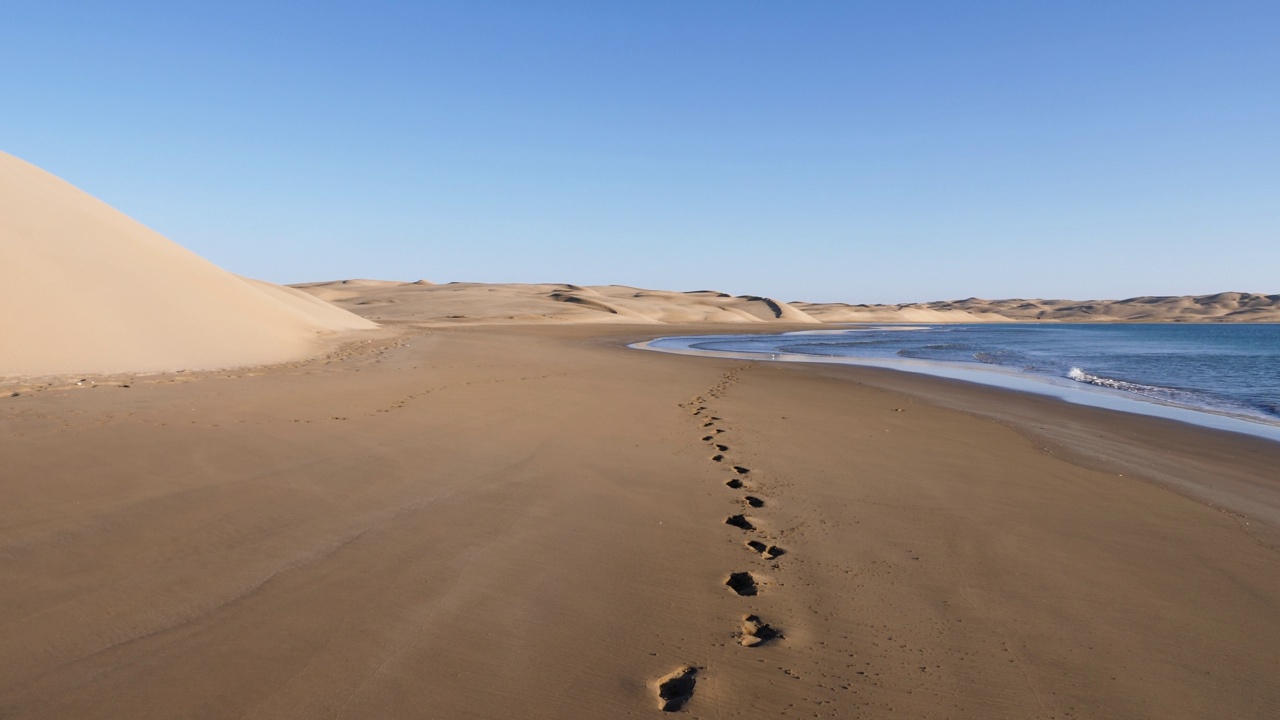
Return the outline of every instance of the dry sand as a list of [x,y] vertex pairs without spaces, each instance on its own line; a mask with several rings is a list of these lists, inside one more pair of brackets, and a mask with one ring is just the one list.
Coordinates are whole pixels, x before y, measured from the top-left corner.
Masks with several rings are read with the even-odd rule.
[[339,332],[375,327],[372,323],[293,289],[235,277],[65,182],[21,160],[0,152],[0,339],[0,378],[18,376],[208,368],[290,361],[314,355]]
[[[5,503],[0,508],[0,718],[653,718],[691,689],[683,717],[1136,718],[1275,717],[1280,708],[1280,563],[1272,540],[1280,447],[1273,443],[938,380],[866,369],[756,363],[647,353],[623,345],[655,334],[646,326],[556,325],[423,328],[403,319],[399,336],[353,346],[319,360],[252,371],[192,373],[36,390],[0,401]],[[1187,498],[1189,488],[1218,495],[1248,518]]]

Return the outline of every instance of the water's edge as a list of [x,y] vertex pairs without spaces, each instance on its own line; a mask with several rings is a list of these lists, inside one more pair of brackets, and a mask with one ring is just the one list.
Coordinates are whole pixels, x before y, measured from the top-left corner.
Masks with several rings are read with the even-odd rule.
[[1064,379],[1059,383],[1042,377],[1034,378],[978,367],[968,368],[921,360],[907,359],[888,360],[781,353],[709,350],[690,347],[694,343],[708,339],[706,335],[661,337],[630,344],[628,348],[681,355],[758,361],[811,363],[871,367],[944,378],[1054,398],[1069,403],[1158,418],[1280,442],[1280,426],[1257,422],[1234,416],[1164,404],[1156,401],[1116,395],[1105,388]]

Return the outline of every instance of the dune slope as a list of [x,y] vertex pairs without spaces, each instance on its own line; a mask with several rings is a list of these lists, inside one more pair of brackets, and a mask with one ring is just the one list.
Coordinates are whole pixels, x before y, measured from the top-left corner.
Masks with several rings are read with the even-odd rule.
[[318,350],[320,338],[333,332],[376,327],[372,322],[288,288],[243,279],[221,269],[58,178],[8,154],[0,153],[0,368],[0,377],[86,373],[196,369],[271,363],[304,357]]

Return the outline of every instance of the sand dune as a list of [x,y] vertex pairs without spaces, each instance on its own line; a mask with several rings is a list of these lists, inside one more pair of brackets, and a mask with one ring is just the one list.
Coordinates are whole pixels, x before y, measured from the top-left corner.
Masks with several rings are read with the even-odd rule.
[[430,325],[540,322],[680,324],[713,323],[841,323],[896,322],[920,323],[1047,322],[1280,322],[1280,296],[1230,292],[1207,296],[1151,297],[1097,301],[1051,300],[965,300],[893,305],[788,302],[752,295],[735,296],[712,290],[681,292],[643,289],[625,286],[583,286],[564,284],[407,283],[370,280],[350,280],[299,285],[298,289],[377,321],[408,321]]
[[265,364],[299,358],[316,353],[322,339],[341,331],[376,327],[373,323],[293,289],[240,278],[221,269],[54,176],[9,155],[0,152],[0,289],[5,299],[0,315],[0,377],[129,371],[136,372]]
[[926,323],[959,323],[1010,322],[1012,319],[996,313],[983,310],[939,309],[919,306],[849,305],[838,303],[793,303],[794,307],[821,322],[832,323],[889,322]]
[[973,299],[950,303],[932,303],[928,305],[951,305],[968,311],[991,312],[1013,318],[1070,321],[1091,321],[1108,320],[1166,322],[1222,321],[1229,322],[1280,322],[1280,295],[1265,295],[1249,293],[1225,292],[1212,295],[1190,296],[1138,297],[1121,300],[1074,301],[1064,300],[1010,300],[990,301]]
[[421,281],[414,283],[389,283],[364,279],[298,285],[294,287],[372,319],[388,322],[411,321],[424,324],[451,324],[543,322],[668,324],[673,323],[818,323],[816,319],[784,302],[760,296],[736,296],[714,291],[677,292],[642,289],[624,286],[581,286],[569,284],[503,284],[453,283],[434,285]]
[[871,320],[886,321],[896,317],[905,322],[1042,321],[1075,322],[1280,322],[1280,295],[1225,292],[1211,295],[1189,296],[1147,296],[1118,300],[1066,300],[1020,299],[990,300],[971,298],[962,300],[893,305],[858,305],[792,303],[795,307],[825,322],[853,322]]

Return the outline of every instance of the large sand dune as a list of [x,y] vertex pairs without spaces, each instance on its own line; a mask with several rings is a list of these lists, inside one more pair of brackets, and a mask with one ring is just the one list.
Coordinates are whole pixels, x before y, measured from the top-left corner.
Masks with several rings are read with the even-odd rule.
[[293,289],[240,278],[221,269],[58,178],[12,156],[0,152],[0,293],[0,376],[197,369],[270,363],[300,358],[317,352],[321,339],[337,331],[376,327],[373,323]]

